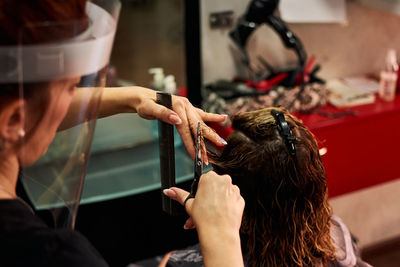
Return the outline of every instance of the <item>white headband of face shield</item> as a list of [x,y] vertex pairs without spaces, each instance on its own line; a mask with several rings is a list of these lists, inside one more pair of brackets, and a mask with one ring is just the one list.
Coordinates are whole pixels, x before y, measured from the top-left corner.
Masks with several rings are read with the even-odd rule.
[[37,45],[28,45],[0,46],[0,83],[41,82],[57,79],[83,76],[97,72],[108,64],[116,28],[116,21],[109,13],[100,7],[88,1],[86,9],[89,20],[89,27],[81,34],[69,40],[58,43],[53,43]]

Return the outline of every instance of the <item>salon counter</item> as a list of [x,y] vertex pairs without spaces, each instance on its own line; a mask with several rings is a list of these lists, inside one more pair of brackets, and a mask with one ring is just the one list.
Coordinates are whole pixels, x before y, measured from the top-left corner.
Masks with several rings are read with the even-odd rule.
[[400,163],[398,154],[400,150],[400,95],[397,95],[393,102],[385,102],[376,97],[375,103],[371,104],[339,109],[330,105],[320,108],[321,112],[328,114],[353,113],[353,115],[346,115],[342,117],[328,117],[317,113],[309,114],[296,114],[315,135],[318,141],[322,153],[326,152],[322,157],[327,174],[329,193],[330,197],[333,197],[400,178]]

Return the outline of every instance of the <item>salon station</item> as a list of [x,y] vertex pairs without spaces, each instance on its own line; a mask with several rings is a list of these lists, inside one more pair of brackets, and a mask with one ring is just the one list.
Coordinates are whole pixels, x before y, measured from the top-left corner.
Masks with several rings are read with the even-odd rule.
[[[284,0],[276,1],[240,0],[123,0],[116,36],[107,77],[107,86],[139,85],[168,93],[187,97],[193,105],[209,112],[229,115],[226,122],[209,124],[225,141],[234,131],[231,119],[238,113],[279,106],[291,112],[314,134],[326,173],[329,200],[333,214],[339,216],[349,229],[365,261],[374,266],[400,266],[400,126],[400,83],[398,62],[400,58],[400,2],[388,0]],[[90,240],[111,266],[124,266],[198,243],[195,230],[184,230],[182,226],[188,216],[183,212],[169,212],[161,193],[162,177],[169,175],[178,186],[189,191],[197,171],[178,133],[173,128],[166,134],[157,120],[143,120],[136,114],[120,114],[97,121],[76,228]],[[174,153],[172,163],[163,161],[163,153]],[[38,205],[37,209],[45,218],[48,207]],[[203,164],[203,172],[213,169]],[[169,148],[164,147],[168,139]]]

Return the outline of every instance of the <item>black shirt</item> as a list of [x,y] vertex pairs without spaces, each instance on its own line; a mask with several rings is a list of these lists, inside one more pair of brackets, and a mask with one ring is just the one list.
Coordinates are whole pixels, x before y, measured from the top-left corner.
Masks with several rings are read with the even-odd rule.
[[51,229],[38,217],[32,213],[27,204],[18,199],[12,200],[0,200],[0,266],[38,266],[65,267],[69,266],[73,267],[86,266],[109,266],[102,257],[83,235],[75,231],[66,229]]

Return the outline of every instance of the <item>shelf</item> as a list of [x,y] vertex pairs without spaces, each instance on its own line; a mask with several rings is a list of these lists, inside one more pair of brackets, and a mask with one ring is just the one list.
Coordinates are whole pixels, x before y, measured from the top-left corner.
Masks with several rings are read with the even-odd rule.
[[[161,188],[160,175],[158,146],[158,142],[153,141],[148,143],[138,145],[134,147],[99,153],[92,155],[89,162],[81,203],[84,204],[113,199],[141,193],[156,189]],[[176,181],[177,183],[193,179],[193,160],[189,157],[183,145],[175,148],[175,159]]]

